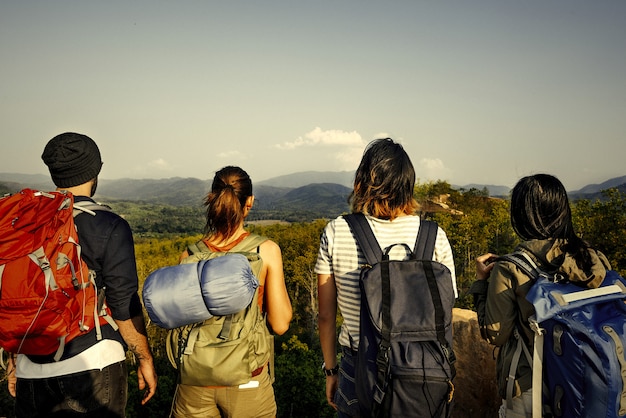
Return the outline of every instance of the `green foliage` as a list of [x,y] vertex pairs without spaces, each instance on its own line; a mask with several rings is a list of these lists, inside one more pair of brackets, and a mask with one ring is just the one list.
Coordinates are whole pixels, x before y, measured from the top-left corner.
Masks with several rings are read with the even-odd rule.
[[447,195],[447,204],[453,209],[463,214],[455,214],[449,211],[439,211],[435,213],[425,213],[425,217],[436,221],[445,232],[452,248],[455,262],[455,270],[459,295],[456,306],[463,308],[471,308],[473,303],[468,291],[475,277],[475,258],[489,251],[495,254],[502,254],[512,251],[518,241],[509,222],[509,204],[507,200],[489,197],[487,189],[454,190],[447,182],[439,181],[435,183],[419,184],[415,186],[415,198],[421,204],[428,200],[436,199],[442,195]]
[[155,366],[158,377],[157,393],[149,401],[146,405],[141,405],[141,401],[143,392],[138,389],[138,384],[137,369],[132,360],[128,360],[129,366],[128,389],[128,398],[126,410],[126,414],[128,418],[139,417],[168,417],[170,411],[175,390],[177,376],[174,370],[169,363],[166,356],[159,356],[155,355]]
[[0,369],[0,415],[4,418],[14,418],[15,416],[14,412],[15,402],[14,398],[10,396],[7,387],[7,380],[5,376],[4,370]]
[[327,221],[319,220],[310,223],[278,224],[263,226],[254,226],[248,229],[252,231],[268,237],[276,242],[280,247],[282,252],[287,289],[292,303],[294,314],[290,328],[290,334],[295,333],[310,343],[316,341],[317,305],[317,276],[314,271],[321,233]]
[[112,207],[114,211],[127,220],[131,227],[135,236],[162,236],[166,234],[174,235],[196,234],[201,232],[204,224],[204,213],[201,206],[187,206],[183,207],[158,204],[127,202],[129,201],[104,201],[104,203]]
[[276,380],[274,385],[276,400],[278,407],[278,417],[335,417],[335,411],[327,404],[325,396],[325,379],[320,369],[321,359],[320,353],[309,349],[308,345],[300,341],[295,335],[281,345],[282,353],[276,357],[275,363],[276,371]]
[[10,185],[8,185],[2,182],[0,182],[0,197],[4,196],[5,195],[10,194],[15,192],[14,188],[10,187]]
[[605,199],[596,201],[580,200],[573,205],[572,212],[576,230],[580,235],[594,247],[602,251],[608,258],[613,269],[619,271],[621,275],[626,275],[626,193],[616,189],[609,189],[602,192]]

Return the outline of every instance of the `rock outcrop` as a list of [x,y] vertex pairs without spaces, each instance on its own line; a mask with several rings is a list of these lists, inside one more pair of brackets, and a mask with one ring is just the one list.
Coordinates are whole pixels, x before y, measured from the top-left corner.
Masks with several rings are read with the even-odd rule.
[[455,403],[452,415],[453,418],[489,418],[498,416],[497,412],[502,401],[497,392],[495,369],[494,347],[489,344],[481,338],[476,313],[470,310],[454,308],[453,316],[454,350],[457,358],[456,367],[457,372],[455,380]]

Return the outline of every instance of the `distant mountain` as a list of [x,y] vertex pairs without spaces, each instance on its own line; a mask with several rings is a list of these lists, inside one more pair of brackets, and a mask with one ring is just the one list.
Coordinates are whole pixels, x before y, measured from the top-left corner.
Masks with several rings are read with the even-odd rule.
[[340,213],[348,208],[347,199],[352,189],[335,183],[315,183],[291,190],[282,197],[276,200],[275,205],[287,207],[298,207],[303,210],[311,210],[330,209],[331,211]]
[[284,219],[290,221],[302,222],[320,218],[333,218],[349,210],[347,200],[352,188],[333,183],[315,183],[293,189],[285,188],[274,188],[270,186],[260,186],[255,193],[256,197],[255,205],[251,214],[251,220],[268,219]]
[[53,190],[56,188],[53,183],[49,175],[37,174],[2,173],[0,173],[0,183],[4,183],[6,186],[10,185],[11,192],[15,192],[25,188],[30,188],[40,190]]
[[599,193],[600,191],[605,190],[611,188],[617,188],[626,184],[626,175],[621,177],[613,178],[599,184],[592,184],[585,186],[579,190],[570,192],[570,194],[579,195]]
[[[330,172],[306,171],[264,180],[253,185],[256,198],[256,208],[262,210],[285,210],[290,204],[292,209],[312,212],[317,211],[324,207],[342,211],[353,184],[354,173],[350,171]],[[96,198],[104,202],[118,200],[132,201],[142,203],[201,207],[203,199],[210,188],[211,180],[202,180],[195,178],[174,177],[161,179],[122,179],[112,180],[100,179]],[[33,174],[0,173],[0,194],[13,193],[25,187],[52,191],[55,187],[48,175]],[[608,180],[599,184],[591,184],[569,194],[572,200],[584,198],[592,200],[603,197],[599,191],[614,187],[626,192],[626,175]],[[482,189],[487,188],[491,196],[508,197],[511,188],[505,186],[473,184],[452,187],[458,190]]]
[[330,172],[307,171],[305,172],[299,172],[272,178],[254,183],[257,185],[267,185],[277,187],[288,187],[295,188],[314,183],[333,183],[342,185],[346,187],[352,188],[354,180],[354,171]]
[[210,187],[210,182],[201,180],[194,178],[187,178],[173,177],[175,178],[157,179],[138,179],[100,180],[97,191],[96,197],[101,200],[111,199],[137,201],[148,203],[157,203],[166,204],[174,206],[201,206],[203,198],[207,193]]

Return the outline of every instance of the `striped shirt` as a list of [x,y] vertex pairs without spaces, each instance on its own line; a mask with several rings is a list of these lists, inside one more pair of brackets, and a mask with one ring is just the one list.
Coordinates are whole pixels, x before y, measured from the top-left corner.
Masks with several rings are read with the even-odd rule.
[[[358,348],[359,332],[360,290],[359,286],[360,266],[366,263],[365,257],[357,245],[354,237],[347,223],[341,216],[328,223],[322,234],[318,256],[315,268],[315,273],[333,275],[337,291],[337,303],[344,320],[340,331],[339,342],[342,346],[349,347],[356,350]],[[420,216],[402,216],[392,221],[375,218],[365,215],[381,248],[384,249],[393,244],[405,243],[413,250],[420,224]],[[439,227],[436,239],[433,260],[443,264],[450,270],[455,297],[458,296],[452,251],[445,232]],[[395,246],[390,253],[390,258],[397,260],[408,259],[408,254],[403,246]]]

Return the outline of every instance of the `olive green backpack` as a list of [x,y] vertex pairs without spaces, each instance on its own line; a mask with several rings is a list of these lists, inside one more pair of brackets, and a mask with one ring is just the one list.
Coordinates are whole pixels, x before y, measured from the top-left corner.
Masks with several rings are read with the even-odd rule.
[[[166,346],[168,357],[173,367],[179,370],[179,383],[197,386],[235,386],[249,382],[253,372],[268,364],[273,382],[274,340],[266,324],[266,315],[261,312],[258,302],[259,292],[258,287],[250,304],[242,310],[232,315],[216,316],[199,323],[192,324],[170,330],[167,335]],[[258,252],[259,245],[268,239],[255,234],[251,234],[228,252],[213,252],[201,241],[188,247],[188,251],[190,255],[180,263],[191,263],[235,253],[244,254],[250,262],[253,273],[258,277],[264,264]]]

